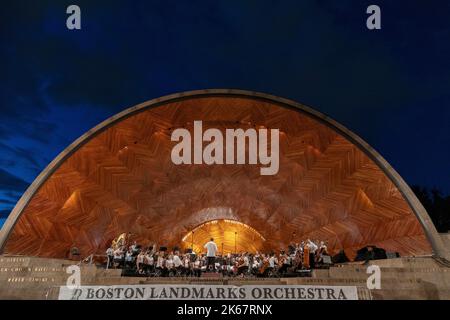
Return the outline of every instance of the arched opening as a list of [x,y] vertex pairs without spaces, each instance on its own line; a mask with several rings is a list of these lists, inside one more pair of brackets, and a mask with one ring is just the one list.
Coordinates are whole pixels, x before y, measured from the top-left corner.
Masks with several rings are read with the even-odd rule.
[[218,219],[205,222],[197,226],[183,237],[182,242],[182,249],[193,249],[193,252],[200,253],[204,251],[204,244],[213,238],[218,247],[220,254],[224,254],[240,252],[249,252],[254,253],[264,249],[265,238],[256,230],[252,227],[239,221],[227,219]]

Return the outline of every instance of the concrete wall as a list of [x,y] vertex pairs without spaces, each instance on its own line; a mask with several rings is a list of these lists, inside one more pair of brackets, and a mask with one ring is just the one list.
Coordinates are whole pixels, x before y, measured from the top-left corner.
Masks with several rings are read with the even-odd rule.
[[[372,261],[370,265],[379,265],[381,272],[381,290],[368,290],[366,283],[369,275],[365,265],[354,263],[331,267],[330,269],[314,270],[312,278],[254,279],[212,279],[202,278],[198,279],[164,278],[121,277],[121,270],[107,270],[91,265],[82,265],[81,270],[81,277],[82,285],[154,284],[166,284],[170,283],[189,284],[223,284],[240,285],[247,284],[251,285],[266,284],[332,285],[357,286],[360,299],[443,299],[450,300],[450,269],[430,257],[415,257]],[[14,257],[0,256],[0,299],[57,299],[60,286],[65,285],[69,275],[66,271],[67,266],[74,264],[74,261],[26,257]]]
[[445,258],[450,261],[450,232],[448,233],[441,233],[440,236],[444,245],[446,249],[446,254]]

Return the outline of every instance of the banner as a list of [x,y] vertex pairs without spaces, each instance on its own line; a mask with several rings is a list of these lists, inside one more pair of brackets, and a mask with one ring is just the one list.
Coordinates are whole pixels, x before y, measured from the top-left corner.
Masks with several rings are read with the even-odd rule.
[[355,286],[319,286],[297,285],[245,285],[241,286],[225,285],[163,285],[128,285],[106,286],[82,286],[72,289],[66,286],[61,286],[59,293],[59,300],[167,300],[358,300],[357,289]]

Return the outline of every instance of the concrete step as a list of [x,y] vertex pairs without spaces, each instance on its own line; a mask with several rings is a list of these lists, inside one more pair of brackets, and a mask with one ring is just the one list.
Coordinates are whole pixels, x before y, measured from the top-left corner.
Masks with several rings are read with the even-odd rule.
[[408,289],[388,290],[384,289],[378,290],[371,290],[372,297],[376,300],[438,300],[450,300],[450,290],[436,290],[424,288],[416,288],[414,289]]

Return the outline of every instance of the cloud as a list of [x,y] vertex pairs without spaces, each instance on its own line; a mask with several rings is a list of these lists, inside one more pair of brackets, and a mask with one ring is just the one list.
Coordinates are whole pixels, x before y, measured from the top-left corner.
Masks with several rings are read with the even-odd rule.
[[[215,87],[231,87],[267,92],[309,104],[348,126],[378,148],[388,159],[411,172],[407,180],[418,183],[425,180],[410,168],[431,168],[426,171],[418,169],[431,180],[442,182],[442,166],[438,159],[448,159],[449,151],[441,147],[436,156],[418,160],[411,136],[416,128],[422,128],[430,134],[430,141],[438,141],[434,136],[450,137],[448,121],[438,107],[449,107],[450,65],[450,29],[447,16],[450,2],[439,0],[425,5],[420,1],[409,1],[407,6],[400,2],[379,0],[382,10],[382,30],[370,33],[365,27],[366,9],[370,2],[346,0],[338,1],[237,1],[233,3],[212,1],[183,3],[178,1],[124,3],[111,1],[106,3],[79,0],[77,4],[82,8],[82,30],[70,32],[65,27],[67,1],[11,2],[2,6],[0,13],[0,30],[2,38],[0,49],[1,74],[0,107],[0,167],[14,174],[15,178],[29,181],[58,153],[72,141],[98,122],[127,107],[172,92]],[[428,111],[405,122],[404,114],[417,114],[409,108]]]
[[35,154],[31,153],[30,150],[28,150],[22,147],[16,146],[18,147],[11,147],[5,144],[0,142],[0,149],[4,154],[4,152],[8,152],[12,155],[8,158],[3,160],[5,164],[9,164],[11,166],[17,163],[11,159],[15,159],[19,158],[24,160],[33,166],[38,167],[39,167],[39,164],[35,157]]
[[20,192],[26,191],[25,190],[29,185],[29,183],[18,177],[0,168],[0,191],[1,189]]
[[0,199],[0,205],[14,205],[18,202],[17,201],[6,199]]

